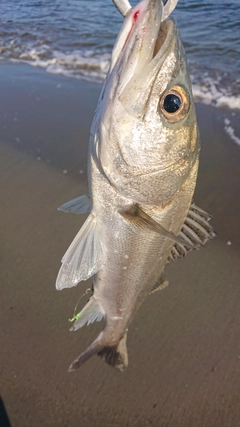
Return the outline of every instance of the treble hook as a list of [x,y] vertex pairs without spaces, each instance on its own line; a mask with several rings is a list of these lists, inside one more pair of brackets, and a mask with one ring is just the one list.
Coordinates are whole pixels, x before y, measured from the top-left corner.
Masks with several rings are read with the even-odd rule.
[[122,15],[124,18],[132,8],[128,0],[112,0],[115,6]]
[[[161,21],[163,22],[163,21],[167,19],[170,14],[172,13],[176,6],[178,2],[178,0],[166,0],[165,4],[164,2],[163,5],[163,12]],[[112,0],[115,6],[122,15],[124,18],[132,8],[128,0]]]
[[170,14],[172,13],[176,6],[178,2],[178,0],[167,0],[165,4],[163,4],[163,12],[161,21],[163,22],[163,21],[167,19]]

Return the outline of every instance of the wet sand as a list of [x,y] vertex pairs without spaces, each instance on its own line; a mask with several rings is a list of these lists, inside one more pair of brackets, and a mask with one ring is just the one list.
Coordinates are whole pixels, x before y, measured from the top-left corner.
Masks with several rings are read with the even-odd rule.
[[[100,87],[54,75],[26,66],[1,63],[0,74],[0,168],[1,232],[0,343],[0,394],[12,427],[111,427],[153,426],[158,427],[239,427],[240,423],[240,279],[239,187],[240,181],[240,150],[223,130],[223,119],[229,117],[239,133],[239,115],[197,104],[198,119],[202,140],[202,151],[195,203],[213,215],[213,225],[219,236],[203,248],[170,265],[165,272],[171,284],[163,291],[149,296],[133,321],[128,334],[129,368],[121,374],[106,365],[96,356],[77,372],[69,374],[66,369],[76,356],[95,338],[101,327],[97,324],[70,334],[68,320],[78,299],[91,282],[87,281],[72,289],[59,292],[55,291],[55,281],[62,256],[86,217],[57,212],[58,205],[87,191],[86,165],[88,134]],[[7,426],[6,415],[0,405],[0,427]]]

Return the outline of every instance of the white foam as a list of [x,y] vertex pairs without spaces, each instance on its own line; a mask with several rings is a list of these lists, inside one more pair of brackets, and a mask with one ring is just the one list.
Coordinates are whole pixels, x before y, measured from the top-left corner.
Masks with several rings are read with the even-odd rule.
[[236,96],[228,95],[224,88],[218,89],[213,81],[208,87],[198,84],[194,84],[192,86],[194,98],[208,105],[212,105],[218,108],[226,107],[232,109],[240,109],[240,95]]
[[230,126],[231,123],[229,119],[225,118],[224,121],[225,126],[224,127],[225,132],[229,135],[230,139],[231,139],[237,144],[240,146],[240,138],[235,135],[235,132],[232,126]]
[[237,97],[231,96],[225,96],[223,95],[219,97],[217,101],[217,107],[224,107],[226,106],[231,109],[240,109],[240,96],[235,96]]
[[100,56],[93,55],[93,52],[88,51],[83,53],[80,51],[75,51],[66,54],[58,51],[53,51],[53,59],[42,62],[44,61],[36,61],[36,65],[43,66],[47,72],[55,74],[61,74],[81,79],[81,78],[85,78],[87,80],[101,82],[103,81],[106,75],[109,66],[110,54],[104,54]]
[[24,62],[37,67],[45,68],[47,72],[55,74],[61,74],[72,77],[102,83],[107,73],[109,67],[111,55],[110,52],[97,52],[94,50],[74,50],[70,52],[64,52],[57,50],[51,51],[50,46],[45,44],[37,46],[33,46],[30,42],[23,45],[14,45],[14,40],[12,42],[0,49],[0,59],[7,58],[14,62]]
[[[50,45],[37,43],[33,46],[32,42],[19,43],[19,40],[14,39],[0,47],[0,59],[7,58],[15,62],[24,62],[33,66],[42,67],[48,72],[54,74],[61,74],[66,76],[98,83],[102,83],[107,73],[109,66],[112,52],[108,51],[101,52],[94,48],[86,50],[75,50],[64,52],[57,50],[52,50]],[[193,83],[192,87],[195,100],[219,108],[226,107],[233,110],[240,110],[240,95],[236,94],[236,80],[232,85],[230,77],[218,71],[210,69],[206,71],[201,69],[197,64],[191,63],[191,79]]]

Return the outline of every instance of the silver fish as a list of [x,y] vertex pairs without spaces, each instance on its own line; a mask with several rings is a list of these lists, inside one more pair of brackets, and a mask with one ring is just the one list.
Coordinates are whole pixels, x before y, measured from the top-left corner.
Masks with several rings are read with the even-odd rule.
[[104,319],[104,328],[96,339],[70,366],[69,371],[77,369],[94,354],[98,354],[110,365],[124,371],[128,364],[126,342],[127,330],[136,312],[149,294],[168,285],[164,273],[165,266],[172,260],[185,255],[190,249],[197,248],[214,235],[209,219],[209,215],[192,203],[198,169],[200,145],[194,105],[184,50],[174,20],[162,20],[165,10],[161,0],[143,0],[133,9],[129,10],[113,50],[111,64],[98,103],[90,134],[88,167],[89,195],[79,197],[63,205],[60,210],[81,213],[91,213],[64,256],[56,285],[57,289],[71,287],[93,276],[93,294],[81,312],[73,318],[72,330],[76,330],[87,324]]

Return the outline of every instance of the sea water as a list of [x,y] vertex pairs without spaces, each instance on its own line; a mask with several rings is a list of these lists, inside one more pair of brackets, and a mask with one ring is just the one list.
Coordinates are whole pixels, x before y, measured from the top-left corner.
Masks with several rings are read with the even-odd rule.
[[[0,59],[25,62],[34,66],[44,67],[47,72],[66,75],[75,78],[102,83],[108,69],[112,48],[122,23],[123,19],[110,0],[0,0]],[[208,0],[180,0],[173,14],[176,21],[186,50],[195,98],[203,102],[219,107],[225,107],[240,110],[240,0],[219,0],[212,2]],[[134,5],[138,2],[134,0],[130,3]]]

